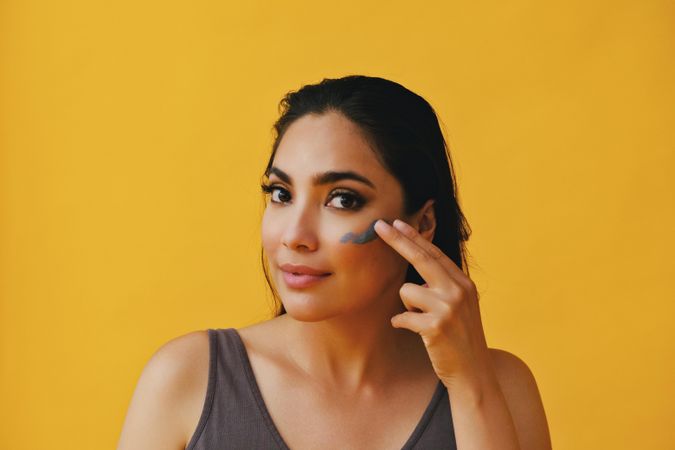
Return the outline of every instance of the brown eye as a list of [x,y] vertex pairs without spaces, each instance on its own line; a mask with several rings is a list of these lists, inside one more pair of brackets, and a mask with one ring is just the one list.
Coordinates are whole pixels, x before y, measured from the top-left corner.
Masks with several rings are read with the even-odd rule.
[[279,186],[275,185],[267,185],[263,184],[261,186],[263,193],[270,194],[272,203],[284,203],[290,200],[290,193],[285,189]]
[[[360,209],[365,203],[364,199],[360,196],[354,193],[343,191],[336,191],[330,195],[329,203],[333,203],[333,207],[339,209],[352,210],[354,211]],[[333,202],[336,199],[338,201]]]
[[[290,194],[285,189],[281,188],[274,188],[274,190],[280,194],[276,197],[279,199],[275,202],[286,202],[290,200]],[[273,200],[274,198],[274,193],[273,191],[272,196]]]

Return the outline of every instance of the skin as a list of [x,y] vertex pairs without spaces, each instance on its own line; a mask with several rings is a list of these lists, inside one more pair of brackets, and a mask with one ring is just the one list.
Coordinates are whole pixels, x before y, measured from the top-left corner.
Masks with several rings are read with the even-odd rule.
[[396,220],[392,226],[378,220],[375,226],[377,233],[412,264],[427,283],[423,286],[405,282],[400,291],[402,300],[410,310],[392,317],[391,322],[394,327],[402,327],[420,335],[430,356],[435,371],[447,389],[452,410],[458,412],[453,420],[458,448],[465,449],[504,449],[517,450],[521,448],[515,424],[510,412],[487,346],[480,317],[476,286],[451,259],[404,221]]
[[[350,232],[341,237],[340,240],[341,243],[347,243],[364,244],[369,242],[379,237],[375,231],[374,227],[377,221],[377,220],[372,222],[366,230],[362,233],[358,234]],[[388,219],[388,223],[391,223],[392,221]]]
[[[293,179],[290,183],[271,176],[269,182],[285,187],[287,196],[277,189],[272,192],[263,219],[262,236],[271,274],[288,314],[239,329],[266,405],[274,422],[291,448],[399,448],[412,431],[440,380],[447,387],[458,450],[493,449],[548,450],[551,446],[546,417],[534,377],[524,362],[506,351],[486,348],[475,285],[451,260],[432,244],[436,224],[432,200],[409,218],[402,213],[403,193],[398,181],[382,167],[355,125],[338,113],[302,117],[290,126],[280,144],[273,164]],[[209,364],[209,345],[207,333],[203,329],[176,338],[163,345],[151,358],[140,377],[125,420],[118,449],[183,449],[194,433],[203,408]],[[308,289],[297,290],[287,287],[277,265],[285,263],[302,264],[333,272],[327,279]],[[370,179],[374,188],[349,179],[316,186],[312,181],[314,173],[352,170]],[[368,202],[356,211],[340,209],[352,202],[329,195],[337,189],[358,191]],[[406,269],[411,263],[427,283],[421,286],[404,282]],[[385,218],[394,226],[388,226],[377,218]]]
[[[432,199],[410,218],[403,214],[403,193],[400,184],[379,162],[356,126],[338,112],[301,117],[289,127],[278,148],[273,165],[283,170],[293,181],[286,180],[285,194],[268,205],[263,219],[262,238],[274,280],[287,313],[280,319],[285,325],[286,349],[295,364],[314,379],[345,392],[357,392],[371,386],[392,380],[404,361],[423,354],[427,358],[417,359],[419,367],[427,362],[448,391],[458,449],[510,449],[551,448],[546,424],[534,381],[529,370],[521,369],[522,384],[529,383],[528,425],[515,424],[498,374],[505,371],[495,364],[493,354],[487,345],[480,316],[476,285],[453,261],[432,243],[436,223]],[[355,211],[335,210],[329,192],[336,186],[312,184],[313,174],[331,170],[356,171],[372,181],[374,186],[369,188],[352,181],[342,181],[340,187],[359,189],[368,201],[364,207]],[[334,273],[309,289],[291,289],[285,283],[277,266],[286,262],[309,265]],[[404,282],[405,271],[411,263],[426,282],[423,286]],[[376,218],[397,217],[391,224]],[[358,235],[353,229],[366,229]],[[538,425],[534,432],[528,427]]]
[[[403,193],[399,182],[382,166],[357,126],[340,114],[332,112],[321,115],[306,115],[295,121],[286,132],[280,143],[272,165],[290,176],[292,183],[285,182],[275,174],[270,175],[269,184],[280,188],[270,194],[262,222],[262,241],[272,277],[287,312],[288,328],[283,334],[290,357],[306,372],[330,385],[354,392],[395,377],[403,354],[417,361],[426,356],[422,344],[415,335],[391,327],[389,320],[392,316],[405,310],[397,289],[403,283],[408,262],[370,230],[378,218],[403,217]],[[319,284],[308,289],[291,289],[286,284],[279,266],[284,263],[303,264],[333,273]],[[312,179],[314,174],[327,171],[354,171],[370,180],[374,187],[351,179],[325,185],[314,185]],[[355,211],[343,208],[346,199],[330,198],[330,194],[337,189],[354,191],[366,199],[366,205]],[[413,223],[433,213],[432,202],[428,202],[417,215],[405,218]],[[365,230],[354,237],[354,230]],[[343,241],[352,238],[348,245]],[[355,241],[361,245],[350,245]]]

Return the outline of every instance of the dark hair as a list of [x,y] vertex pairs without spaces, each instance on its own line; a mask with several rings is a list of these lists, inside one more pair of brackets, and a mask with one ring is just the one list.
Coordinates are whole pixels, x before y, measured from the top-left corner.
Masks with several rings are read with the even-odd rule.
[[[324,79],[319,83],[306,85],[297,91],[288,92],[279,103],[280,116],[274,125],[275,137],[271,154],[263,178],[269,174],[278,146],[285,132],[294,121],[307,114],[320,114],[330,111],[338,111],[358,126],[385,168],[400,182],[404,195],[404,211],[406,215],[411,215],[420,209],[428,199],[433,199],[436,224],[433,243],[449,256],[468,276],[469,272],[465,244],[471,234],[471,230],[458,204],[456,183],[451,158],[434,110],[426,100],[396,82],[377,77],[352,75],[336,79]],[[275,301],[274,312],[275,317],[286,312],[271,282],[263,248],[261,255],[264,274]],[[425,283],[413,266],[409,265],[405,281],[421,284]]]

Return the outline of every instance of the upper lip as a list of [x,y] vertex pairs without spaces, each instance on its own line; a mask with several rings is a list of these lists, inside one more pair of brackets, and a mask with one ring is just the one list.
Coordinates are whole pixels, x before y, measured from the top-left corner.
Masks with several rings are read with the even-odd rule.
[[287,263],[279,266],[283,271],[291,273],[305,274],[312,275],[321,275],[330,274],[330,272],[323,270],[313,268],[308,266],[302,265],[296,265]]

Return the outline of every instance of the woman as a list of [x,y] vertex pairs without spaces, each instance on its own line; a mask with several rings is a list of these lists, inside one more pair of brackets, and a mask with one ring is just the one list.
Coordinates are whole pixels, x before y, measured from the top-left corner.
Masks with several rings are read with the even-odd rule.
[[377,77],[350,76],[303,87],[282,99],[282,114],[275,126],[277,135],[263,179],[266,207],[262,223],[263,268],[280,308],[272,319],[237,330],[232,328],[201,330],[170,340],[153,355],[142,373],[128,411],[118,449],[218,449],[224,448],[359,449],[547,449],[551,447],[546,419],[534,377],[524,362],[510,353],[487,347],[480,317],[477,290],[468,273],[464,245],[470,233],[457,201],[452,165],[434,110],[425,100],[399,84]]

